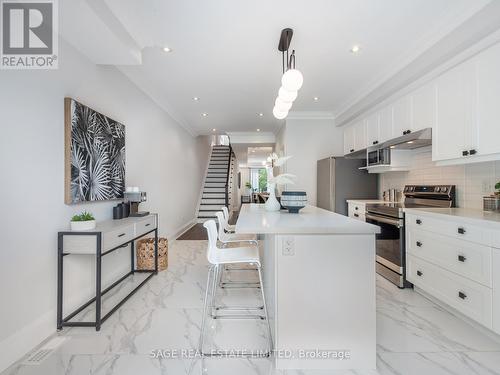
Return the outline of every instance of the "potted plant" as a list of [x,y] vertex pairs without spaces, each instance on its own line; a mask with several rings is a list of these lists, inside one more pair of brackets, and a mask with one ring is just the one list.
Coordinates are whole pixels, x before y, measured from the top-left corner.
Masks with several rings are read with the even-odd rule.
[[252,192],[252,187],[251,183],[247,181],[245,184],[246,191],[247,195],[250,195]]
[[96,222],[94,216],[90,213],[84,210],[81,214],[75,215],[72,218],[70,223],[72,232],[73,231],[85,231],[94,229],[96,226]]
[[499,197],[500,195],[500,182],[497,182],[495,185],[495,190],[496,190],[494,194],[495,194],[495,196]]

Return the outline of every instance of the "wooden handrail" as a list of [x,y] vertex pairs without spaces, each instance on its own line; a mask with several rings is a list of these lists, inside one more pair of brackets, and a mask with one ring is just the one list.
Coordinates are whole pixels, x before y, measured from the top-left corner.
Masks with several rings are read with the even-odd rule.
[[231,166],[232,156],[232,147],[230,142],[229,144],[229,157],[227,170],[225,188],[225,204],[228,208],[229,210],[229,182]]

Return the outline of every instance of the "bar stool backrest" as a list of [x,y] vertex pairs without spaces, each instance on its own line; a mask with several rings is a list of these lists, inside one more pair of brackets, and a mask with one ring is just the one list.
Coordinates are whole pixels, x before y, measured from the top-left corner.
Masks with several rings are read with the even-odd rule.
[[228,240],[228,236],[224,229],[225,227],[226,229],[227,222],[222,212],[220,211],[218,212],[216,212],[216,214],[219,226],[218,227],[218,232],[219,240],[223,242],[227,241]]
[[226,220],[227,223],[229,220],[229,212],[227,207],[225,206],[223,206],[222,209],[224,216],[224,217]]
[[218,260],[217,253],[218,249],[217,244],[217,230],[216,225],[214,220],[208,220],[202,225],[206,228],[208,237],[207,258],[209,262],[213,264],[217,264],[217,258]]

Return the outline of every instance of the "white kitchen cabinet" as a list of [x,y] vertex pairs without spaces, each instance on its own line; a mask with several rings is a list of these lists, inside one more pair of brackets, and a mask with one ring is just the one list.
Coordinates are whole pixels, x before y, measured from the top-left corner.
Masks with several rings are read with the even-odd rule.
[[379,143],[382,143],[392,138],[393,138],[393,125],[392,106],[386,106],[380,110],[378,114],[379,116]]
[[379,113],[374,113],[369,116],[366,120],[367,145],[369,147],[381,143],[380,138]]
[[411,132],[411,101],[410,96],[406,96],[399,99],[392,104],[393,126],[393,137],[399,137],[404,135],[408,132]]
[[426,128],[433,128],[436,120],[436,86],[434,82],[429,83],[411,93],[410,97],[411,99],[411,130],[414,131],[420,130]]
[[475,65],[474,61],[467,61],[448,71],[438,78],[436,82],[437,111],[436,124],[433,130],[433,134],[432,157],[433,161],[440,161],[468,157],[469,150],[473,149],[474,140],[475,116],[475,99],[476,95],[475,84]]
[[493,291],[493,308],[492,306],[493,314],[493,330],[498,334],[500,334],[500,271],[499,273],[500,267],[500,249],[493,249],[492,260],[492,269],[496,271],[492,274],[493,278],[492,281],[493,285],[492,289]]
[[355,139],[354,147],[355,151],[366,149],[367,145],[366,130],[366,123],[363,119],[362,121],[357,122],[354,127],[355,128],[355,132],[354,141]]
[[477,123],[476,121],[477,128],[473,137],[476,141],[476,145],[471,145],[470,149],[475,150],[477,156],[500,153],[500,106],[499,102],[500,94],[500,45],[499,43],[478,55],[476,60],[477,82]]
[[355,132],[354,125],[347,125],[344,130],[344,155],[346,155],[350,153],[355,151]]

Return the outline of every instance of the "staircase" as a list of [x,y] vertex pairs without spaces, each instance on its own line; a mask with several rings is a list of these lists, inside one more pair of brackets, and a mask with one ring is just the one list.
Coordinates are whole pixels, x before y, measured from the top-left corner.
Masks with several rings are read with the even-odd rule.
[[202,189],[202,194],[197,216],[198,222],[203,222],[209,219],[216,219],[215,213],[221,210],[221,206],[225,205],[231,207],[231,200],[233,185],[232,179],[234,168],[234,155],[231,146],[213,146],[207,172]]

